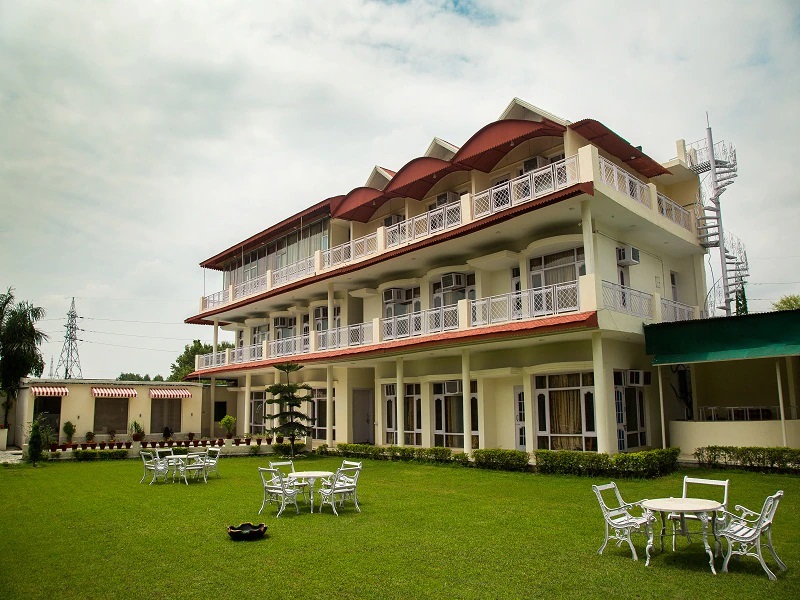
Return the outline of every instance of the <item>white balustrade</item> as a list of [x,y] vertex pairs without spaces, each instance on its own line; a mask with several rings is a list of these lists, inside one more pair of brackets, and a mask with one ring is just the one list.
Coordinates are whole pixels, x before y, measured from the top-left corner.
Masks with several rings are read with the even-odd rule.
[[226,303],[229,301],[229,289],[225,289],[216,293],[203,297],[203,309],[208,310]]
[[659,213],[666,218],[674,222],[687,230],[691,231],[691,220],[689,211],[685,209],[669,198],[661,193],[657,193],[657,197]]
[[578,183],[578,158],[576,154],[542,168],[534,170],[516,178],[488,189],[473,196],[473,214],[476,219],[505,210],[522,203],[544,196]]
[[376,253],[378,248],[377,243],[377,234],[373,233],[368,235],[355,239],[322,252],[322,268],[328,268],[351,262]]
[[231,350],[231,363],[242,363],[255,361],[263,359],[263,344],[255,344],[253,345],[238,347]]
[[578,288],[577,282],[569,282],[561,284],[557,284],[494,296],[470,301],[471,322],[473,326],[481,326],[546,316],[576,311],[579,307]]
[[322,351],[332,349],[366,345],[373,342],[373,327],[371,322],[335,328],[330,330],[316,332],[316,347],[318,351]]
[[309,337],[301,335],[292,337],[274,340],[268,342],[268,357],[270,358],[307,353],[309,350]]
[[274,271],[272,279],[273,288],[278,287],[309,276],[315,274],[313,257],[309,257]]
[[626,171],[603,157],[599,157],[600,171],[602,181],[622,193],[627,195],[648,208],[652,207],[649,188],[646,183]]
[[200,369],[212,368],[218,366],[225,366],[226,351],[219,351],[216,353],[208,353],[199,356]]
[[662,298],[661,301],[662,321],[667,322],[686,321],[695,319],[695,309],[694,307],[664,298]]
[[462,223],[461,207],[460,203],[451,203],[395,224],[386,229],[386,248],[391,248],[453,228]]
[[267,290],[269,282],[268,279],[268,275],[265,273],[258,277],[238,284],[234,286],[234,299],[237,299],[249,296]]
[[456,304],[382,319],[383,340],[399,339],[458,329],[459,324],[458,317],[458,308]]
[[653,295],[618,284],[606,281],[602,281],[603,300],[605,308],[612,310],[629,314],[647,319],[653,319]]

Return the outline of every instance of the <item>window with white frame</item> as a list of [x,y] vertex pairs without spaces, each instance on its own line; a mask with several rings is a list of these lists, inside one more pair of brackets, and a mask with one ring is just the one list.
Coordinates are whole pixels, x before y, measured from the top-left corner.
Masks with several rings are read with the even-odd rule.
[[439,279],[432,281],[431,285],[432,299],[432,307],[435,308],[446,306],[456,305],[458,301],[466,298],[472,300],[476,298],[475,287],[475,273],[453,273],[443,274]]
[[[150,431],[153,433],[161,433],[167,427],[174,432],[181,432],[181,399],[154,399],[151,399],[151,424]],[[127,415],[127,405],[124,413]],[[124,431],[127,424],[123,427]],[[120,407],[120,414],[122,410]]]
[[[439,446],[457,448],[464,448],[464,416],[463,397],[461,380],[451,380],[432,383],[434,408],[434,446]],[[476,397],[474,419],[471,423],[471,429],[470,433],[473,437],[472,444],[474,444],[477,433],[477,399]],[[477,381],[470,381],[470,393],[477,393]]]
[[[326,388],[315,388],[310,391],[309,406],[310,406],[309,415],[312,419],[312,437],[316,440],[327,440],[327,392]],[[333,439],[336,440],[335,429],[335,389],[334,387],[332,400],[333,418],[332,423]]]
[[268,325],[263,325],[252,328],[251,344],[255,345],[261,344],[265,341],[269,341],[270,338],[269,327]]
[[529,277],[530,287],[534,289],[552,285],[578,281],[578,277],[586,274],[585,267],[584,247],[575,248],[555,253],[533,257],[529,261]]
[[644,391],[641,385],[628,385],[626,379],[627,371],[614,371],[614,389],[618,450],[622,451],[647,446],[646,415],[646,404],[644,398]]
[[594,397],[594,379],[592,371],[583,373],[569,373],[535,376],[537,447],[540,449],[597,451],[597,439]]
[[[122,434],[128,431],[128,414],[129,398],[95,398],[95,408],[93,428],[93,432],[99,434],[105,434],[111,431]],[[163,430],[163,427],[156,429],[150,429],[154,432],[159,432]],[[180,404],[180,400],[176,401]]]
[[404,409],[404,443],[407,445],[416,445],[418,446],[422,444],[422,429],[421,388],[421,384],[405,384]]
[[385,410],[385,443],[392,445],[397,444],[396,411],[396,384],[384,384]]

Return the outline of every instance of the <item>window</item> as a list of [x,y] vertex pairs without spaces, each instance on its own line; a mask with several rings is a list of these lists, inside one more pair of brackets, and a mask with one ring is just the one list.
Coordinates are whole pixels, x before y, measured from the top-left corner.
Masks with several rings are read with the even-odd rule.
[[677,274],[674,272],[670,272],[671,297],[673,301],[678,302],[678,291]]
[[583,246],[560,252],[531,258],[529,262],[530,278],[530,287],[535,289],[551,285],[577,281],[578,275],[585,275],[585,259]]
[[214,406],[214,421],[217,422],[221,421],[227,413],[227,401],[215,401]]
[[[128,398],[95,398],[95,407],[93,428],[93,432],[97,434],[105,434],[110,431],[114,431],[123,434],[127,432],[128,428]],[[150,430],[154,432],[159,431],[155,429]],[[180,405],[180,399],[176,400]]]
[[266,393],[263,391],[255,391],[251,393],[251,411],[250,409],[251,421],[249,431],[253,434],[265,434],[267,427],[264,416],[270,413],[269,406],[265,401]]
[[[310,406],[309,415],[312,419],[312,438],[316,440],[327,440],[327,388],[315,388],[311,391],[309,402]],[[333,410],[334,418],[332,423],[333,435],[333,439],[335,439],[335,387],[333,390]]]
[[[452,380],[450,381],[433,383],[434,417],[434,446],[440,446],[458,448],[464,448],[464,415],[463,396],[461,392],[461,380]],[[475,420],[470,423],[471,430],[470,435],[477,434],[477,414],[475,414]],[[470,394],[477,394],[477,381],[470,381]],[[477,395],[474,406],[477,410]],[[469,407],[471,412],[472,406],[472,400]]]
[[[151,433],[158,433],[163,431],[167,427],[174,432],[181,431],[181,399],[151,399]],[[126,408],[126,422],[127,420],[127,406]],[[127,425],[123,426],[124,431]]]
[[60,418],[62,397],[36,397],[34,401],[34,417],[41,417],[57,437],[61,432],[60,425]]
[[421,401],[421,388],[420,384],[405,384],[404,411],[404,443],[407,445],[416,445],[418,446],[422,444]]
[[560,449],[597,451],[596,419],[594,409],[593,373],[568,373],[538,376],[535,377],[537,422],[537,448],[542,449]]
[[618,451],[622,451],[647,446],[646,415],[646,409],[643,389],[639,387],[625,386],[624,371],[614,371],[614,384],[615,410],[617,426]]
[[386,400],[385,425],[385,444],[397,444],[397,432],[395,423],[396,417],[396,384],[388,384],[384,386],[384,393]]

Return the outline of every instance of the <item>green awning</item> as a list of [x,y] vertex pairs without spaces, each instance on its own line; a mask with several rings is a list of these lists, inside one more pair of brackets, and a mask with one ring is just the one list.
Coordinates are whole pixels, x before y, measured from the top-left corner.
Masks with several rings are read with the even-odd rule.
[[654,356],[653,365],[681,364],[714,361],[741,360],[800,355],[800,310],[792,310],[730,317],[648,325],[644,327],[647,354]]

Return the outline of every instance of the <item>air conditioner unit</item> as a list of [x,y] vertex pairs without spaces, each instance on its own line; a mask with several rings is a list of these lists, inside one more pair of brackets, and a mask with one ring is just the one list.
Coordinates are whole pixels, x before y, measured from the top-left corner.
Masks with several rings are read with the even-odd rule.
[[286,328],[290,327],[289,321],[289,317],[278,317],[274,319],[274,327],[277,328]]
[[642,387],[644,384],[644,370],[627,370],[626,373],[626,382],[628,386],[637,387]]
[[441,286],[443,291],[455,289],[459,289],[464,287],[464,273],[449,273],[442,276],[441,282]]
[[523,173],[525,173],[548,166],[550,163],[549,159],[540,156],[536,156],[523,162]]
[[388,303],[403,302],[405,298],[405,290],[398,288],[390,288],[383,291],[383,299],[384,303]]
[[444,386],[446,395],[450,395],[459,394],[462,392],[462,384],[461,380],[453,380],[451,381],[446,381]]
[[639,249],[629,245],[626,245],[620,248],[617,248],[617,264],[620,266],[627,266],[638,265],[640,261],[640,253]]

